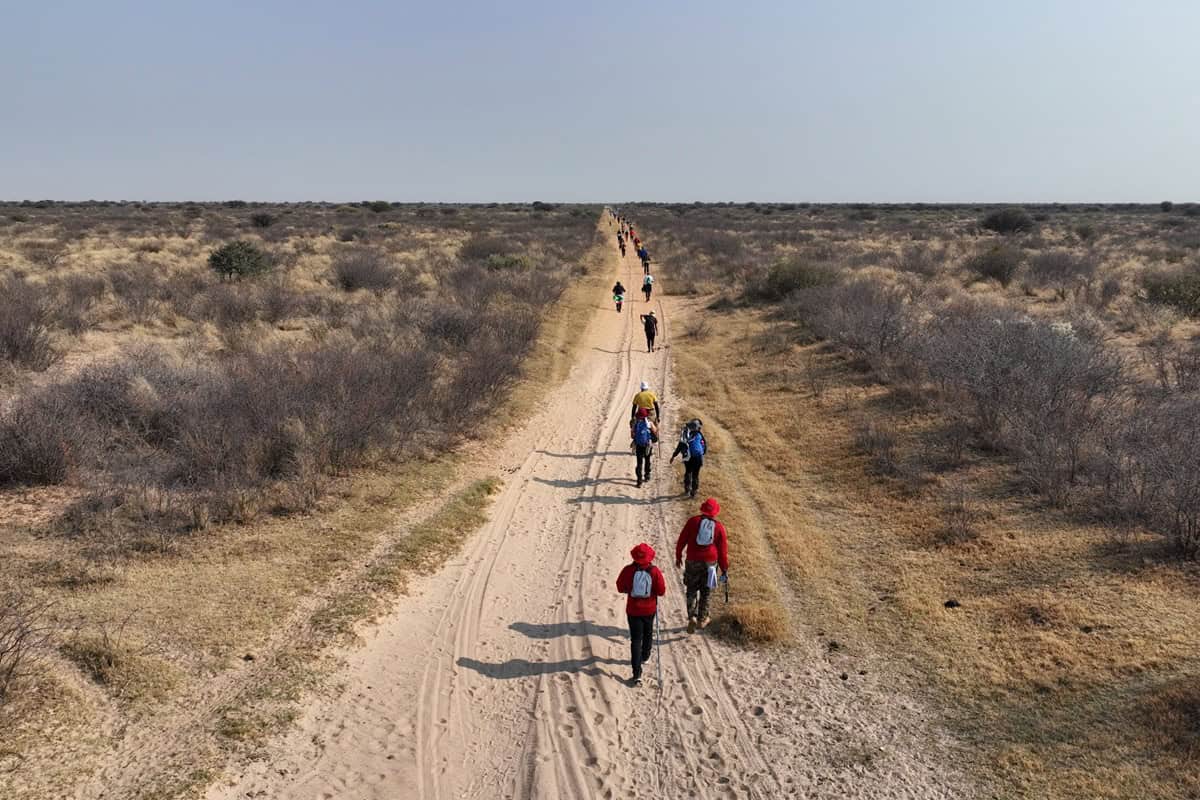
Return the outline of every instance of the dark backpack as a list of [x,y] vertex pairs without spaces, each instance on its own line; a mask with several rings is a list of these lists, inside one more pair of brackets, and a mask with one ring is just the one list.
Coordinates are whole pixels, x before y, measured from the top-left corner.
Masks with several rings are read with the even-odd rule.
[[635,424],[634,433],[634,440],[636,445],[641,446],[648,446],[652,440],[652,432],[649,424],[647,420],[643,418],[638,420]]

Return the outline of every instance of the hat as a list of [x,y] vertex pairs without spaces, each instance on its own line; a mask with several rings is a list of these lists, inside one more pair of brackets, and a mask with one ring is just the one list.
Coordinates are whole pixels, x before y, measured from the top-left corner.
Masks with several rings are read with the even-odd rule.
[[655,314],[656,313],[652,310],[650,310],[648,315],[650,316],[654,316]]
[[702,426],[702,421],[696,418],[689,421],[686,425],[690,430],[696,431],[700,430]]
[[635,546],[631,551],[631,555],[635,563],[641,566],[647,566],[652,562],[655,556],[655,550],[648,544],[643,542]]
[[640,384],[640,389],[643,391],[647,390],[650,388],[648,383],[644,381],[643,380]]
[[716,499],[710,497],[704,501],[700,508],[702,514],[713,517],[717,516],[720,512],[720,505]]

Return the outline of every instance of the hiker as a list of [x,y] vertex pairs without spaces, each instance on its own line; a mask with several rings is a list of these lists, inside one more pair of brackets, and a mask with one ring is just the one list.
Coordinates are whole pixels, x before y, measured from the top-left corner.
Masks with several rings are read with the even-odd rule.
[[631,424],[631,438],[636,459],[635,464],[636,487],[640,488],[643,482],[649,482],[651,475],[651,469],[653,450],[653,446],[658,440],[658,432],[657,427],[649,418],[649,409],[641,408],[637,412],[634,420]]
[[653,409],[656,423],[661,419],[659,403],[655,393],[651,391],[648,383],[643,380],[640,384],[640,390],[633,398],[633,406],[631,412],[631,422],[635,420],[639,409],[644,409],[648,411]]
[[651,295],[653,288],[654,280],[653,276],[647,273],[644,278],[642,288],[647,304],[651,299]]
[[641,315],[640,318],[643,324],[647,343],[647,348],[648,352],[653,352],[655,339],[657,334],[658,326],[658,322],[655,313],[652,309],[648,314]]
[[720,581],[725,582],[728,576],[727,534],[724,525],[715,519],[721,510],[718,501],[710,497],[702,503],[699,514],[689,519],[681,531],[676,543],[675,564],[678,569],[682,565],[685,547],[687,556],[684,571],[684,579],[689,620],[687,629],[689,634],[694,633],[698,625],[702,630],[710,624],[709,601],[711,590],[717,586],[717,569],[720,568]]
[[700,419],[691,419],[682,429],[676,449],[670,458],[669,463],[673,463],[676,457],[681,456],[684,463],[683,489],[690,497],[695,498],[699,487],[699,474],[704,462],[704,457],[707,451],[706,441],[701,431],[702,423]]
[[650,258],[647,249],[644,245],[638,249],[637,254],[642,263],[644,271],[648,272],[648,267],[650,262]]
[[619,241],[619,250],[622,258],[624,258],[626,254],[626,246],[623,239]]
[[649,660],[652,649],[655,618],[657,613],[657,598],[666,594],[666,581],[660,569],[652,563],[656,553],[651,546],[641,542],[631,550],[632,562],[624,567],[619,574],[616,583],[618,592],[627,595],[626,611],[631,637],[632,686],[640,685],[643,664]]
[[617,312],[621,313],[623,301],[626,290],[618,279],[612,290],[613,294],[613,299],[615,303]]

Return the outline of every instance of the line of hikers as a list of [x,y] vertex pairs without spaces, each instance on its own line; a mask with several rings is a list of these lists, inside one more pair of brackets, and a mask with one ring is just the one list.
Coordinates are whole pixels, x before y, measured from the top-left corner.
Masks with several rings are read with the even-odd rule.
[[[687,632],[691,634],[710,625],[709,605],[711,593],[720,583],[725,585],[728,600],[728,541],[725,526],[716,519],[721,510],[718,501],[710,497],[701,504],[699,514],[688,519],[678,535],[675,550],[675,567],[682,570],[688,617]],[[631,550],[632,562],[622,569],[616,580],[617,592],[627,595],[626,610],[631,639],[632,685],[640,685],[643,667],[652,655],[658,599],[666,594],[667,586],[663,572],[654,564],[655,550],[644,541]],[[655,446],[660,442],[661,407],[657,396],[643,380],[633,398],[629,423],[631,448],[635,456],[635,478],[637,488],[650,481]],[[684,463],[683,492],[691,498],[696,498],[700,487],[700,474],[708,450],[701,419],[693,418],[683,425],[669,463],[680,457]],[[610,209],[613,220],[618,226],[617,236],[621,257],[625,257],[626,239],[632,242],[643,266],[643,291],[649,303],[655,279],[649,273],[649,254],[626,217]],[[658,320],[653,309],[640,317],[644,327],[648,352],[653,352],[658,331]],[[617,312],[621,311],[626,290],[618,279],[612,290]]]

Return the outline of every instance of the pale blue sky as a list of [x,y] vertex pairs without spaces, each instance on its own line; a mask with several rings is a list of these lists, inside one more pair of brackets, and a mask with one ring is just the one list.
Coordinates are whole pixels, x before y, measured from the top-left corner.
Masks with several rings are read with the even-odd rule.
[[3,0],[0,21],[0,198],[513,201],[697,200],[822,201],[1179,201],[1200,199],[1200,4],[1194,0],[947,2],[714,2],[580,3],[567,0],[498,3],[270,0],[143,1]]

